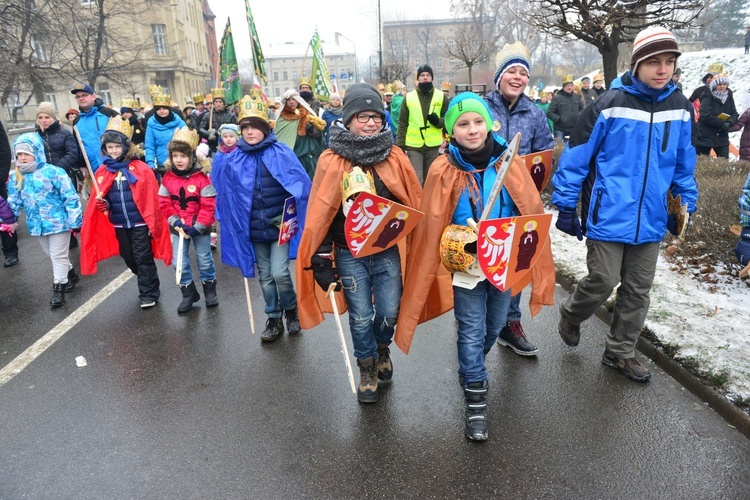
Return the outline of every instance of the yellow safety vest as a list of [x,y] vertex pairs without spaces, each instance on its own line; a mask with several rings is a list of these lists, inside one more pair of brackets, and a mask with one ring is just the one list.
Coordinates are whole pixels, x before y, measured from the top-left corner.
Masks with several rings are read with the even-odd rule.
[[[433,147],[438,147],[443,143],[442,131],[428,122],[425,122],[424,115],[416,89],[407,93],[406,98],[406,105],[409,112],[409,117],[407,129],[405,137],[405,146],[412,147],[420,147],[424,146]],[[442,92],[434,88],[428,115],[434,113],[440,118],[444,96]]]

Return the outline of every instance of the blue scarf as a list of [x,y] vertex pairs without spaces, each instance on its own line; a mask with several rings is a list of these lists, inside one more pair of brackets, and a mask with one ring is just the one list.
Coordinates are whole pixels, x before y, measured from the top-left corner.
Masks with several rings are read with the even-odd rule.
[[108,156],[104,157],[104,164],[106,169],[110,172],[114,173],[121,172],[126,178],[131,185],[135,184],[138,180],[136,176],[128,169],[129,160],[119,161]]
[[654,88],[639,80],[638,80],[636,76],[631,73],[631,77],[633,85],[640,93],[651,98],[655,102],[662,93],[667,91],[670,84],[675,85],[670,81],[663,87],[659,89]]

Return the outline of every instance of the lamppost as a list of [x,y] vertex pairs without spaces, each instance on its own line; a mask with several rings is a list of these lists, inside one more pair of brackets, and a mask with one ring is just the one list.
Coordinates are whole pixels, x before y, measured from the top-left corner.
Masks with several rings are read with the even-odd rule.
[[339,32],[335,32],[335,41],[338,46],[339,44],[339,38],[343,38],[352,43],[354,52],[355,62],[354,74],[355,76],[355,83],[359,82],[358,67],[357,57],[356,52],[356,46],[354,42],[350,39]]

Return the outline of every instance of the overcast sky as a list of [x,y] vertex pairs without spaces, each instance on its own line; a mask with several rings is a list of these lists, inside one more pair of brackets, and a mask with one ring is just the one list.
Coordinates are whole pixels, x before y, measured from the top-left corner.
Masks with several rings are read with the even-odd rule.
[[[308,43],[316,27],[324,41],[333,42],[337,31],[354,42],[358,59],[363,60],[377,51],[377,0],[344,0],[339,2],[288,0],[249,0],[261,44],[266,53],[268,45],[287,42]],[[398,19],[452,18],[449,8],[451,0],[433,0],[429,3],[398,0],[380,0],[382,21]],[[244,0],[209,0],[209,4],[216,16],[215,24],[218,38],[222,36],[228,15],[231,15],[236,50],[243,58],[248,56],[249,38],[245,14]],[[348,42],[343,39],[339,42],[344,47]]]

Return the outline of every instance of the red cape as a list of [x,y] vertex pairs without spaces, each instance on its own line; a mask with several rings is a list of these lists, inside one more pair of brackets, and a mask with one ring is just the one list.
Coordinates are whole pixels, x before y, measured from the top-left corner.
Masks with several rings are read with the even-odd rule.
[[[152,235],[152,249],[155,259],[163,260],[166,265],[170,265],[172,261],[172,246],[167,222],[159,210],[158,197],[159,186],[151,169],[140,160],[132,160],[129,165],[129,169],[139,180],[130,186],[135,202]],[[85,275],[96,274],[98,262],[119,254],[119,245],[114,228],[110,222],[108,216],[97,209],[95,199],[91,199],[86,207],[81,234],[82,248],[80,254],[81,273]],[[117,175],[104,168],[99,168],[95,175],[103,197],[108,193]]]

